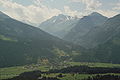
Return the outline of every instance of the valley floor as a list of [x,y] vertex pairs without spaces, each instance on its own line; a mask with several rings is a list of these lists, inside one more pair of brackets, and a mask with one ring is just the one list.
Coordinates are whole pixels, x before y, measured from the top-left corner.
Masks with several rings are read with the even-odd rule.
[[[49,70],[49,66],[41,66],[35,67],[35,65],[31,65],[29,66],[25,67],[27,66],[20,66],[5,68],[0,68],[0,80],[2,79],[6,79],[11,78],[17,76],[22,73],[25,72],[34,71],[35,70],[48,71]],[[76,65],[80,66],[85,65],[91,67],[99,67],[114,68],[120,68],[120,64],[116,64],[104,63],[95,63],[81,62],[71,62],[67,64],[70,64],[70,66],[78,66]],[[62,75],[65,76],[58,79],[63,80],[81,80],[88,77],[89,76],[94,76],[98,74],[82,74],[74,73],[76,74],[68,73],[64,73],[63,75],[63,72]],[[42,76],[51,77],[56,77],[58,75],[62,73],[60,73],[53,73],[49,74],[42,74]],[[109,74],[120,75],[120,74],[108,73],[107,74]],[[105,75],[105,74],[101,74],[104,75]]]

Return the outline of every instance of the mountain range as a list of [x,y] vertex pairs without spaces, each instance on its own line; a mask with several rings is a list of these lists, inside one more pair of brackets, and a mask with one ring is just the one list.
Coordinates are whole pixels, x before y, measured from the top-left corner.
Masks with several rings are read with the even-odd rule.
[[[111,18],[108,18],[96,12],[93,13],[80,19],[78,18],[67,16],[61,14],[57,16],[55,16],[42,23],[39,27],[39,28],[23,23],[14,19],[13,19],[2,12],[0,12],[0,67],[6,67],[10,66],[23,65],[35,63],[40,59],[42,58],[47,59],[55,59],[57,56],[56,52],[57,52],[62,55],[65,54],[70,55],[71,58],[72,56],[73,61],[90,62],[103,62],[120,63],[119,55],[120,51],[119,49],[120,47],[120,35],[119,37],[120,31],[120,14],[115,16]],[[56,51],[53,50],[58,50]]]
[[[85,48],[87,50],[85,50],[78,55],[74,57],[74,61],[91,62],[103,62],[116,63],[120,63],[119,55],[120,51],[119,49],[120,47],[120,35],[119,37],[120,31],[120,15],[117,15],[111,18],[108,18],[96,12],[94,12],[87,16],[85,16],[77,21],[74,25],[74,26],[69,25],[70,29],[68,28],[67,28],[64,30],[69,29],[69,31],[65,34],[63,35],[62,39],[79,45]],[[54,26],[52,30],[56,30],[54,28]],[[64,27],[63,25],[62,27]]]

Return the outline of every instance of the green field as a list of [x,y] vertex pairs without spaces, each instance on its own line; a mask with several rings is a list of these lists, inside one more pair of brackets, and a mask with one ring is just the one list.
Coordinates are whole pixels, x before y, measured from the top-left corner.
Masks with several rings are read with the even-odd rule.
[[86,65],[90,67],[118,67],[119,69],[120,65],[120,64],[116,64],[108,63],[94,63],[82,62],[69,62],[69,64],[73,66],[78,65]]
[[0,68],[0,79],[4,79],[11,78],[15,76],[17,76],[22,73],[25,72],[36,70],[47,71],[48,71],[48,70],[47,66],[42,66],[35,68],[37,69],[28,68],[24,68],[24,66],[18,66],[16,67],[3,68]]
[[[2,68],[0,68],[0,79],[4,79],[11,78],[15,76],[17,76],[21,73],[35,70],[48,71],[49,69],[49,67],[47,66],[39,66],[33,69],[34,68],[25,68],[25,66],[18,66],[16,67]],[[120,64],[116,64],[104,63],[92,63],[78,62],[71,62],[67,64],[70,64],[70,66],[81,65],[86,65],[92,67],[120,67]],[[73,77],[72,74],[62,74],[66,76],[60,79],[63,80],[78,80],[83,79],[89,76],[92,76],[88,74],[89,75],[85,74],[75,74]],[[51,74],[47,75],[43,74],[43,76],[45,76],[54,77],[58,75],[59,74]]]

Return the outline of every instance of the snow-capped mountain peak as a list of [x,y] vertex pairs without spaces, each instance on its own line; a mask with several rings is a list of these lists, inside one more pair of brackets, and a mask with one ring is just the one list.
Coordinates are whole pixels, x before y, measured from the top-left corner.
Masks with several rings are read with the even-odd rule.
[[41,23],[39,27],[45,31],[55,36],[57,36],[61,38],[62,37],[66,34],[67,34],[68,31],[73,27],[74,27],[74,26],[77,22],[79,19],[74,17],[69,16],[61,14],[57,15],[59,16],[54,16],[46,21],[42,23]]

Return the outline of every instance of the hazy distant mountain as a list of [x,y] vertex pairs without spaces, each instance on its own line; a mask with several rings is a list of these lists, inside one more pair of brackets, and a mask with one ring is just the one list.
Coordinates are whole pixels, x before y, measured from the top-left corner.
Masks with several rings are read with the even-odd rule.
[[[82,61],[84,58],[84,62],[85,60],[88,61],[92,61],[107,62],[116,63],[120,63],[120,57],[119,59],[120,53],[120,14],[116,16],[107,20],[104,24],[98,27],[97,27],[88,33],[87,37],[82,40],[86,40],[85,41],[87,40],[86,47],[87,45],[90,49],[90,45],[92,47],[96,47],[92,49],[90,50],[92,51],[87,52],[81,56],[79,56],[75,59],[79,59],[77,60]],[[97,47],[96,45],[97,43]],[[80,59],[82,60],[79,60]]]
[[41,23],[39,27],[43,30],[51,34],[60,38],[64,38],[62,37],[65,36],[77,23],[79,19],[74,17],[68,16],[61,14],[57,15],[59,16],[55,16],[42,23]]
[[49,58],[53,58],[55,55],[53,51],[54,48],[57,48],[64,51],[69,51],[69,48],[72,49],[70,45],[68,43],[61,40],[43,31],[38,28],[28,25],[13,19],[4,14],[5,13],[0,12],[0,67],[12,66],[19,65],[27,64],[32,63],[36,63],[39,58],[42,57]]
[[108,18],[104,16],[103,16],[100,14],[96,12],[93,13],[87,16],[85,16],[81,19],[79,21],[76,26],[72,28],[70,32],[63,38],[66,40],[77,44],[81,44],[80,45],[85,47],[87,46],[83,46],[85,45],[82,43],[87,43],[85,42],[89,41],[90,37],[83,41],[82,40],[83,38],[87,36],[88,32],[95,28],[95,26],[98,26],[104,23]]

